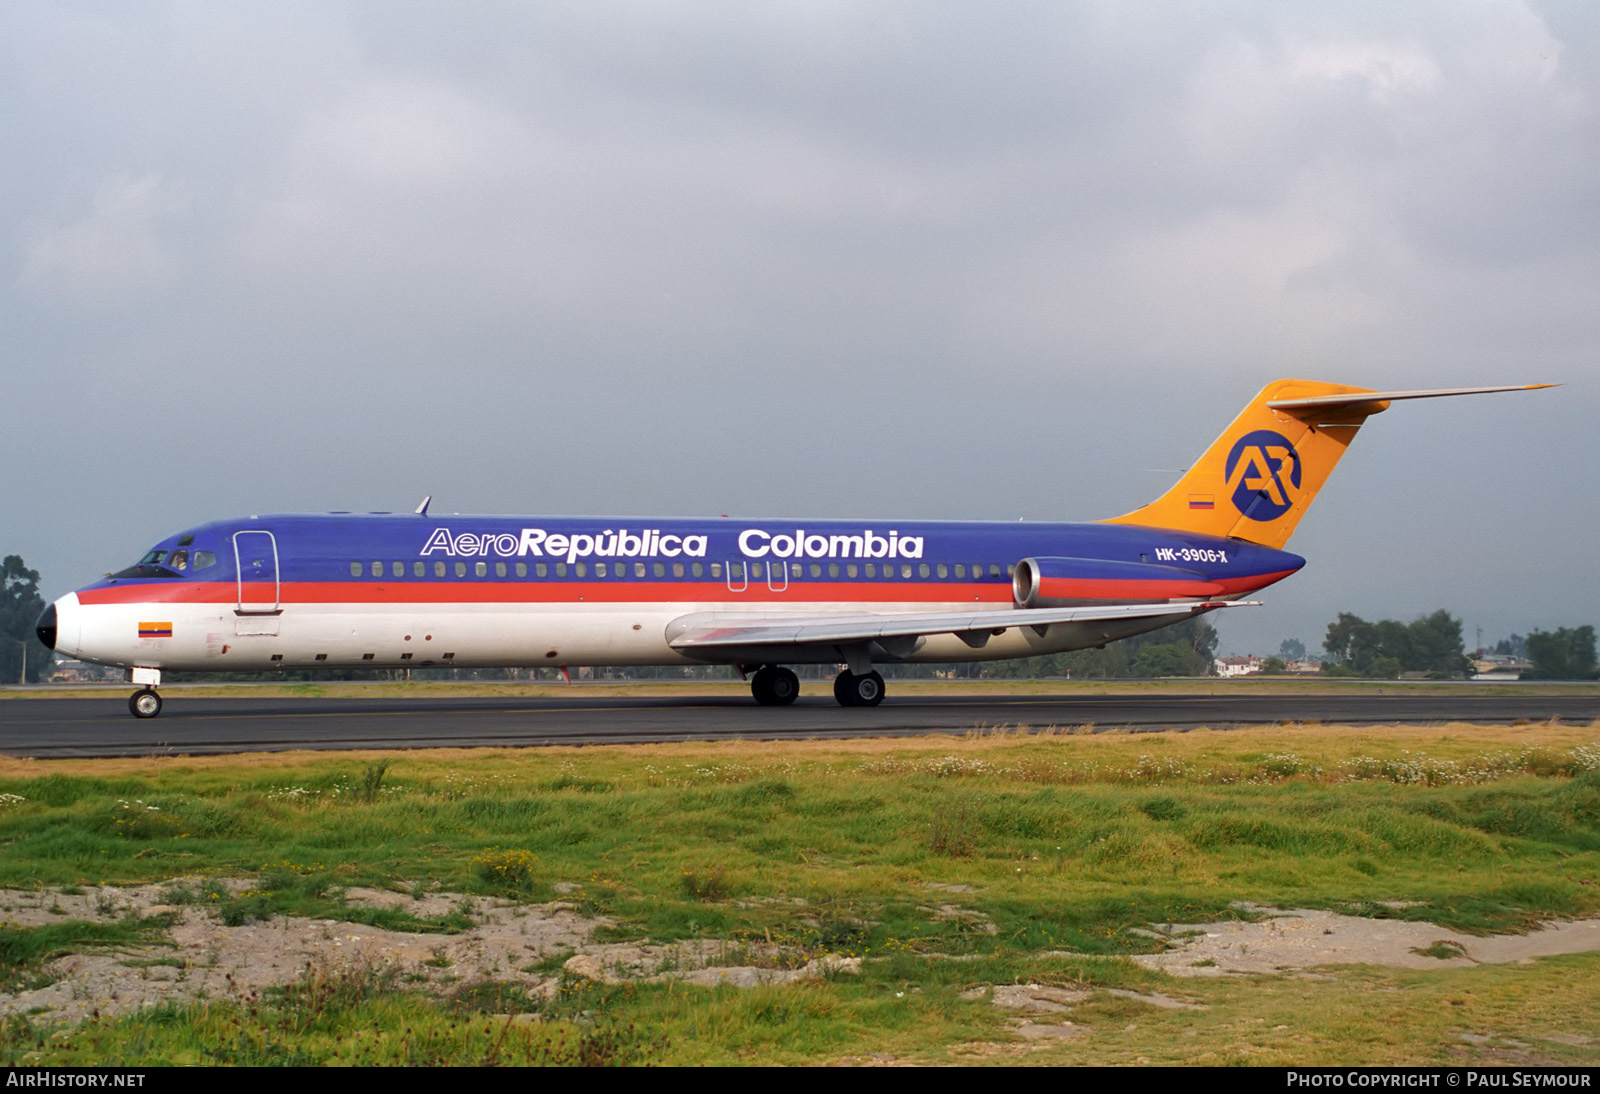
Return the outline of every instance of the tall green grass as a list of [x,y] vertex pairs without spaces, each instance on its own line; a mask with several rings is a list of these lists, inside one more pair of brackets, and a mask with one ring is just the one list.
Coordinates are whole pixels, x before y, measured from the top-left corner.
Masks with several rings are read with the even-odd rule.
[[[124,761],[64,764],[41,776],[36,765],[0,766],[0,886],[14,888],[250,876],[250,893],[188,883],[233,923],[285,913],[337,917],[410,931],[460,931],[468,921],[345,904],[349,885],[575,900],[583,912],[612,917],[611,940],[786,939],[800,959],[828,953],[865,956],[863,975],[826,984],[738,993],[661,985],[570,985],[540,1012],[537,1037],[481,1017],[468,1003],[411,998],[385,983],[327,998],[330,1027],[296,1031],[293,1051],[345,1062],[732,1062],[736,1041],[765,1062],[804,1062],[877,1040],[929,1060],[955,1045],[1010,1037],[992,1007],[959,997],[971,985],[1027,977],[1104,986],[1153,980],[1117,957],[1157,949],[1145,926],[1253,915],[1250,904],[1325,908],[1430,921],[1465,931],[1520,930],[1543,918],[1600,913],[1600,752],[1589,729],[1349,731],[1305,726],[1223,734],[994,736],[910,742],[690,745],[654,748],[155,762],[136,772]],[[70,1039],[86,1060],[96,1045],[127,1044],[123,1061],[299,1062],[243,1032],[259,1016],[288,1030],[306,1001],[292,995],[191,1012],[178,1008],[90,1025]],[[0,1042],[23,1059],[42,1029],[22,1022]],[[0,957],[13,971],[40,968],[38,959]],[[503,986],[473,995],[515,1007]]]

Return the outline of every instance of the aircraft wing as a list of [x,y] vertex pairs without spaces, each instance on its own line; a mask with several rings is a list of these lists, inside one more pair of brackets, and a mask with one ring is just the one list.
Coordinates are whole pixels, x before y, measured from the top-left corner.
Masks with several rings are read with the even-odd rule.
[[680,617],[667,626],[668,645],[682,650],[753,646],[830,644],[851,645],[886,639],[909,638],[940,634],[957,634],[974,646],[982,646],[990,634],[1006,628],[1025,626],[1043,628],[1052,624],[1124,621],[1170,617],[1172,622],[1218,608],[1260,604],[1252,601],[1201,601],[1191,602],[996,610],[965,612],[887,614],[780,614],[757,616],[722,613],[700,613]]

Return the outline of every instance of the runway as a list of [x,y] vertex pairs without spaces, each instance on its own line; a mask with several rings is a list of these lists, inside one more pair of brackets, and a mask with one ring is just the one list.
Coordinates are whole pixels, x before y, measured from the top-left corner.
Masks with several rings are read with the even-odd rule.
[[1600,699],[1590,690],[1555,688],[1530,695],[1503,695],[1490,690],[1441,689],[1438,695],[1351,694],[1310,696],[1056,695],[891,698],[878,708],[842,708],[830,699],[806,697],[789,708],[763,708],[742,697],[405,698],[401,699],[184,698],[181,691],[168,691],[165,712],[151,721],[132,718],[122,693],[82,699],[20,698],[0,702],[0,754],[44,758],[222,754],[259,751],[624,744],[694,740],[848,738],[959,733],[996,726],[1071,727],[1149,731],[1287,723],[1364,724],[1513,723],[1552,720],[1586,725],[1600,718]]

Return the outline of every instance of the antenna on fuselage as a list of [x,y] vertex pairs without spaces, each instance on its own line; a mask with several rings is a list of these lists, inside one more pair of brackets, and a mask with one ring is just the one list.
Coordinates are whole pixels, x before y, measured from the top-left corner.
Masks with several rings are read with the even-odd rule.
[[428,508],[431,502],[431,495],[425,496],[414,512],[415,515],[426,516]]

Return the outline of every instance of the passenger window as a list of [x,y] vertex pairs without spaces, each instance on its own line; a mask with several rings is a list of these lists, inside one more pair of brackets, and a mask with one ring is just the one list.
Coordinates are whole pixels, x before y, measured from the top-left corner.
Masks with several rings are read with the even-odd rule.
[[820,578],[822,575],[822,566],[818,563],[811,563],[810,568],[811,578]]
[[685,568],[683,563],[679,562],[672,563],[672,576],[676,578],[681,578],[685,576]]
[[466,564],[461,561],[454,562],[454,575],[458,578],[466,577]]
[[597,577],[604,577],[608,576],[608,570],[607,563],[603,562],[597,562],[595,565],[595,572]]
[[[714,562],[710,564],[710,576],[714,578],[720,578],[722,575],[722,564],[719,562]],[[700,564],[696,564],[697,570]]]
[[760,579],[764,576],[763,564],[758,562],[749,564],[751,577],[755,579]]
[[[568,564],[564,562],[555,564],[555,573],[557,577],[565,578],[568,573]],[[541,576],[543,571],[541,567]]]
[[420,578],[426,575],[425,565],[421,560],[413,562],[413,576]]
[[918,576],[925,579],[930,577],[930,566],[926,563],[921,563],[918,568]]
[[397,578],[405,576],[405,567],[403,562],[397,561],[392,561],[390,567],[391,576]]
[[954,576],[958,579],[964,579],[966,575],[964,564],[955,564],[954,569]]
[[548,576],[548,564],[540,562],[535,565],[535,572],[537,577],[544,578]]
[[998,579],[1000,576],[1000,568],[998,564],[990,564],[989,571],[989,576],[994,579]]
[[837,578],[840,572],[839,563],[829,563],[827,567],[828,575],[831,578]]
[[1015,564],[1008,564],[1006,567],[1006,574],[1007,578],[1012,578],[1015,574]]
[[575,576],[580,577],[585,577],[587,573],[587,564],[582,562],[574,563],[574,568]]
[[528,575],[528,565],[524,562],[519,562],[515,564],[515,573],[518,578],[526,578]]
[[495,573],[498,578],[505,578],[508,574],[507,564],[503,561],[495,562]]
[[936,569],[938,578],[943,579],[947,578],[949,575],[948,566],[942,563],[937,565]]
[[434,563],[434,576],[442,578],[446,576],[446,565],[443,561],[437,560]]
[[383,577],[383,563],[378,561],[373,561],[370,566],[371,577]]
[[856,564],[846,564],[846,571],[848,578],[856,578],[858,575],[858,568]]
[[[653,576],[659,578],[665,576],[665,564],[660,562],[656,562],[652,564],[653,570]],[[643,563],[639,564],[642,575]]]
[[702,563],[696,562],[692,564],[692,576],[696,577],[700,577],[704,576],[704,567]]
[[363,573],[363,567],[361,563],[354,561],[350,563],[350,572],[352,577],[360,577]]
[[874,563],[865,563],[865,576],[869,578],[876,578],[876,567]]
[[910,579],[913,575],[912,566],[908,562],[901,565],[901,576],[905,579]]
[[487,563],[481,561],[474,563],[474,568],[475,576],[480,577],[487,576]]

